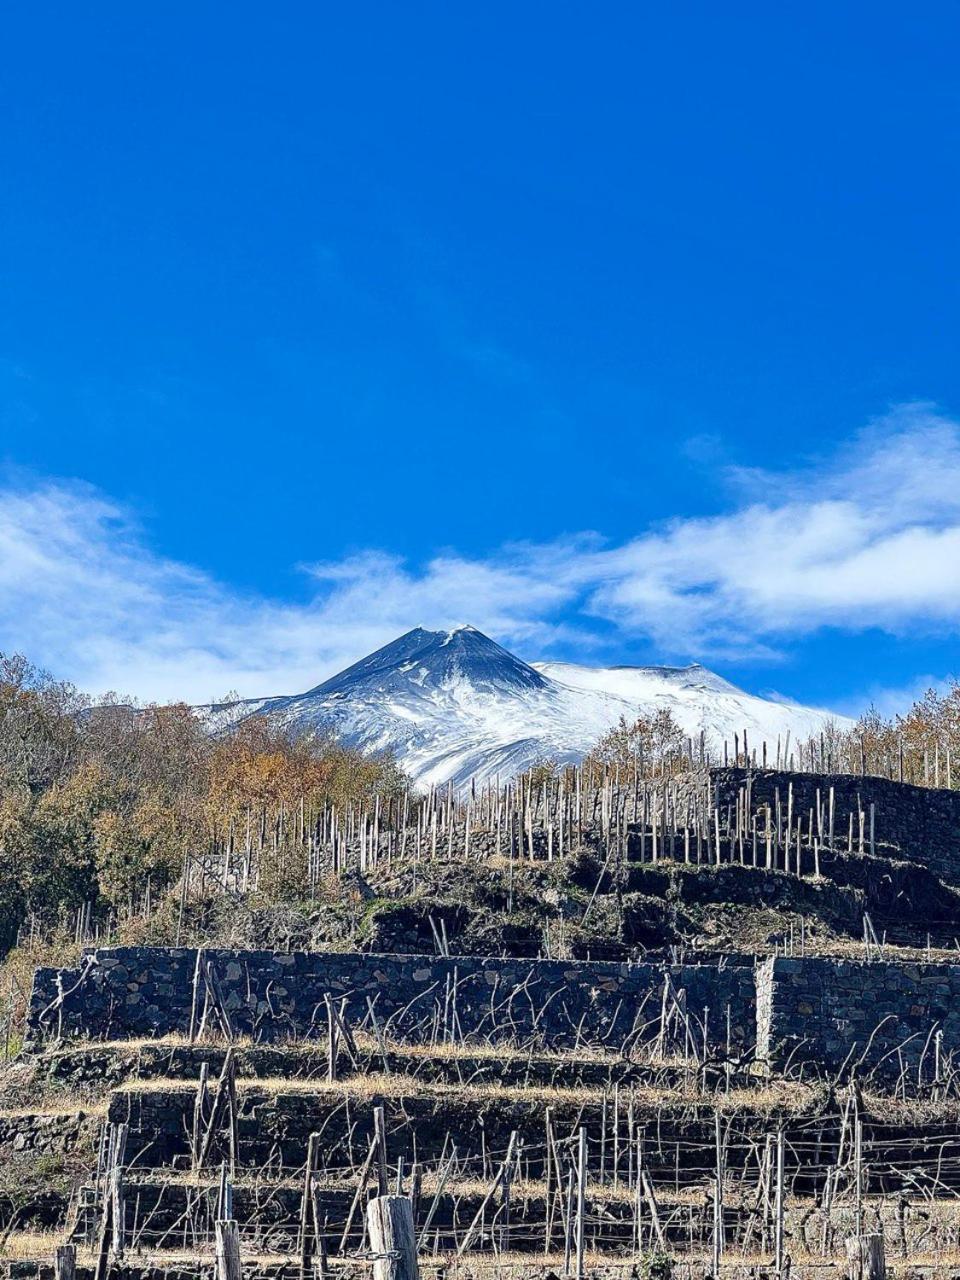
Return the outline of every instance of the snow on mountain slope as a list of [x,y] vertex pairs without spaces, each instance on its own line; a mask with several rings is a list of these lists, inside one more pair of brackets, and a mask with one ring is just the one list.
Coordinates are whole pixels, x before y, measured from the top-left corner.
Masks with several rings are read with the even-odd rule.
[[619,697],[641,712],[669,709],[687,736],[697,738],[704,731],[708,744],[717,744],[747,730],[749,741],[758,744],[765,740],[771,745],[789,732],[793,740],[804,740],[819,733],[828,720],[848,722],[825,711],[751,695],[698,664],[685,667],[631,667],[593,668],[557,662],[534,664],[536,669],[551,680],[579,689]]
[[263,715],[297,733],[330,733],[365,751],[392,749],[401,765],[419,786],[508,778],[546,757],[570,763],[580,759],[622,715],[629,721],[662,708],[670,709],[686,734],[697,738],[702,730],[713,747],[746,728],[752,742],[775,742],[778,735],[806,738],[833,718],[827,712],[762,699],[744,692],[701,666],[592,668],[564,663],[527,664],[470,626],[447,632],[414,629],[304,694],[196,709],[213,732],[222,731],[249,715]]

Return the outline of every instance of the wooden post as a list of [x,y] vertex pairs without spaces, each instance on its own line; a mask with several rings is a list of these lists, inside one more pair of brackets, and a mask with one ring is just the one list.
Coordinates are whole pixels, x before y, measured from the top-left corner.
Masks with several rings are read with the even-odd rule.
[[201,974],[204,961],[204,951],[202,947],[197,949],[196,959],[193,978],[192,989],[191,1010],[189,1032],[189,1044],[193,1044],[196,1038],[197,1018],[197,1005]]
[[229,1130],[229,1160],[231,1177],[236,1177],[239,1149],[238,1106],[236,1088],[236,1073],[234,1064],[228,1077],[227,1084],[227,1102]]
[[117,1126],[110,1124],[109,1128],[102,1131],[100,1154],[98,1160],[98,1188],[100,1192],[100,1216],[96,1260],[94,1270],[94,1280],[106,1280],[109,1269],[109,1252],[111,1240],[111,1225],[113,1201],[111,1193],[111,1179],[117,1136]]
[[[223,1113],[229,1102],[231,1107],[230,1121],[231,1147],[235,1146],[235,1072],[234,1049],[232,1045],[226,1049],[223,1065],[204,1134],[201,1141],[195,1167],[198,1170],[202,1168],[210,1154]],[[235,1160],[235,1149],[231,1154],[231,1165]]]
[[[633,1195],[634,1217],[633,1232],[634,1248],[636,1255],[640,1256],[643,1246],[642,1197],[642,1173],[636,1180],[636,1185]],[[638,1159],[640,1154],[638,1150]]]
[[216,1280],[242,1280],[238,1223],[231,1219],[217,1221],[215,1225],[216,1237]]
[[371,1250],[374,1255],[373,1268],[373,1280],[419,1280],[417,1250],[411,1202],[406,1196],[387,1195],[372,1198],[367,1204],[367,1221]]
[[72,1244],[58,1245],[55,1252],[54,1267],[55,1280],[75,1280],[76,1270],[76,1246]]
[[124,1123],[117,1125],[113,1164],[110,1173],[108,1192],[112,1202],[111,1218],[112,1222],[112,1251],[115,1258],[122,1259],[125,1245],[125,1205],[123,1167],[128,1130],[128,1125]]
[[440,1202],[441,1196],[452,1172],[456,1166],[457,1156],[456,1144],[451,1144],[451,1153],[446,1163],[441,1165],[438,1175],[434,1197],[422,1227],[421,1237],[425,1239]]
[[374,1124],[377,1159],[378,1188],[380,1197],[383,1198],[387,1196],[389,1191],[385,1120],[385,1111],[383,1106],[379,1105],[374,1108]]
[[831,1218],[833,1183],[833,1169],[829,1168],[826,1173],[823,1194],[823,1219],[821,1239],[821,1255],[827,1258],[830,1247],[831,1239]]
[[208,1092],[209,1063],[205,1061],[201,1064],[193,1116],[191,1155],[193,1166],[197,1167],[202,1137],[208,1116],[209,1099]]
[[862,1121],[857,1114],[854,1125],[854,1152],[855,1204],[855,1210],[856,1232],[858,1237],[863,1234],[863,1178],[862,1155]]
[[314,1280],[328,1280],[329,1271],[326,1240],[318,1224],[316,1228],[317,1249],[313,1262],[313,1272]]
[[185,907],[187,897],[191,866],[189,852],[185,851],[181,882],[181,888],[175,942],[175,946],[179,947],[181,937]]
[[566,1212],[564,1224],[564,1264],[563,1273],[564,1277],[569,1277],[572,1249],[573,1219],[574,1175],[572,1167],[568,1173],[566,1196]]
[[337,1060],[338,1044],[337,1027],[333,1009],[332,999],[329,993],[325,993],[325,1003],[327,1015],[328,1043],[328,1066],[327,1077],[330,1082],[335,1081],[337,1077]]
[[553,1171],[553,1161],[554,1136],[553,1127],[553,1109],[547,1105],[545,1112],[545,1213],[544,1254],[549,1256],[552,1246],[552,1233],[554,1213],[555,1179],[559,1182],[560,1170]]
[[845,1242],[849,1280],[886,1280],[884,1237],[881,1233],[870,1233],[847,1238]]
[[653,1230],[656,1236],[658,1244],[661,1250],[666,1251],[667,1243],[661,1223],[659,1210],[652,1181],[646,1168],[641,1168],[639,1175],[639,1184],[642,1188],[649,1209]]
[[587,1163],[587,1139],[585,1127],[581,1126],[579,1130],[578,1156],[576,1233],[576,1280],[584,1280],[585,1272],[586,1224],[586,1185]]
[[313,1176],[317,1163],[317,1151],[320,1135],[314,1131],[309,1137],[302,1195],[299,1233],[300,1255],[300,1280],[308,1280],[310,1251],[309,1246],[309,1217],[312,1200],[312,1188]]
[[367,1157],[361,1171],[357,1188],[348,1213],[339,1247],[339,1253],[343,1254],[346,1249],[355,1213],[365,1190],[370,1171],[377,1152],[377,1141],[375,1136],[370,1145]]
[[507,1166],[504,1170],[501,1180],[500,1238],[498,1252],[503,1253],[509,1252],[510,1244],[511,1183],[513,1170],[511,1166]]
[[780,1128],[777,1133],[776,1152],[776,1179],[775,1210],[776,1214],[775,1231],[775,1271],[777,1280],[783,1280],[784,1274],[784,1131]]
[[713,1210],[713,1276],[719,1276],[724,1244],[723,1219],[723,1151],[720,1112],[715,1110],[715,1180]]
[[218,1191],[216,1220],[229,1220],[233,1218],[233,1191],[228,1174],[227,1164],[224,1160],[221,1164],[220,1179]]

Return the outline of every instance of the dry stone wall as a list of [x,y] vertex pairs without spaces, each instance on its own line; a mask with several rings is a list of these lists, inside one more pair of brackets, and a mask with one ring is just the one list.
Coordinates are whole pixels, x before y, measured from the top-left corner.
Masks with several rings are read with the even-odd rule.
[[738,793],[749,782],[752,807],[776,804],[777,794],[785,811],[789,791],[792,786],[794,818],[817,807],[818,797],[825,808],[831,786],[834,793],[835,843],[846,846],[849,814],[853,813],[855,849],[859,844],[859,813],[864,811],[868,840],[870,805],[874,805],[874,835],[877,851],[928,867],[949,883],[960,884],[960,791],[919,787],[869,775],[824,775],[737,767],[711,769],[715,805],[721,809],[736,804]]
[[[657,1034],[665,973],[670,973],[675,988],[684,990],[691,1016],[700,1020],[706,1008],[710,1044],[726,1041],[728,1013],[733,1047],[752,1046],[755,1026],[753,962],[673,966],[659,964],[326,953],[215,950],[203,951],[234,1032],[261,1040],[295,1040],[327,1032],[326,997],[344,1003],[347,1021],[355,1025],[369,1017],[371,1005],[381,1027],[395,1035],[430,1040],[444,1029],[467,1036],[515,1041],[537,1038],[552,1044],[601,1043],[617,1047],[634,1034]],[[27,1042],[34,1046],[52,1039],[119,1039],[185,1033],[190,1030],[198,952],[192,949],[119,948],[88,951],[77,969],[39,969],[34,980]]]
[[[682,995],[699,1044],[705,1030],[711,1053],[726,1048],[728,1032],[731,1051],[752,1054],[772,1067],[810,1063],[831,1074],[845,1067],[888,1071],[923,1062],[932,1069],[932,1047],[938,1037],[943,1055],[960,1053],[960,966],[774,957],[755,966],[751,958],[697,965],[586,962],[394,955],[291,953],[212,950],[204,952],[234,1033],[267,1042],[307,1039],[327,1033],[326,997],[343,1006],[348,1023],[357,1026],[375,1012],[379,1026],[393,1036],[426,1042],[451,1035],[498,1042],[538,1041],[545,1045],[602,1044],[618,1049],[632,1039],[651,1039],[658,1035],[665,976]],[[155,1038],[190,1030],[198,952],[191,949],[115,948],[88,952],[78,969],[38,969],[32,995],[27,1044],[35,1048],[51,1040]],[[193,1013],[200,1020],[203,990]]]
[[960,966],[776,957],[762,963],[757,970],[757,1057],[775,1066],[790,1062],[815,1062],[834,1072],[843,1068],[894,1076],[907,1065],[915,1073],[923,1063],[925,1079],[934,1079],[935,1037],[939,1037],[944,1055],[960,1052]]

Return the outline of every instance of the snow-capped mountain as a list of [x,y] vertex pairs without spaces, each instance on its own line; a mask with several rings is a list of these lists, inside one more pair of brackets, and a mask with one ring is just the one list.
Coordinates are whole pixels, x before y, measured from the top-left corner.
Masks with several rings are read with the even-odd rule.
[[663,708],[669,709],[686,735],[698,740],[701,730],[712,747],[746,730],[751,744],[808,738],[836,718],[825,711],[764,699],[743,691],[701,666],[596,668],[557,662],[527,664],[475,629],[467,626],[450,631],[412,630],[309,691],[296,695],[197,709],[214,731],[251,715],[265,715],[299,733],[330,732],[366,752],[391,748],[400,764],[419,786],[508,778],[546,757],[570,763],[580,759],[622,715],[629,721]]

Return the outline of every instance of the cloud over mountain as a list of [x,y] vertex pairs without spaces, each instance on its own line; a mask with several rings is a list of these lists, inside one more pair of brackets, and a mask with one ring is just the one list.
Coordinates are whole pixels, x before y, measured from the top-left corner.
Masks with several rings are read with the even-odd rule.
[[334,561],[303,566],[315,589],[304,604],[239,591],[192,565],[171,560],[155,550],[133,513],[88,485],[62,481],[10,482],[0,491],[0,648],[24,652],[94,692],[111,688],[149,698],[205,701],[231,687],[248,696],[309,686],[414,625],[448,629],[467,619],[512,647],[541,654],[591,652],[601,627],[654,643],[667,658],[774,657],[791,640],[826,626],[855,631],[871,626],[899,633],[960,629],[960,428],[929,405],[907,405],[880,419],[834,454],[783,473],[727,468],[720,477],[728,505],[716,516],[676,519],[613,545],[592,530],[548,542],[507,544],[482,557],[443,552],[415,566],[375,548]]

